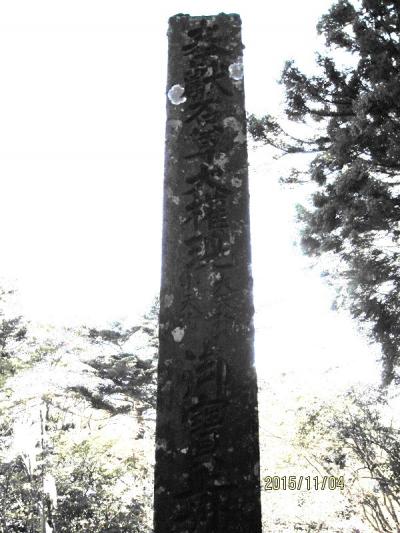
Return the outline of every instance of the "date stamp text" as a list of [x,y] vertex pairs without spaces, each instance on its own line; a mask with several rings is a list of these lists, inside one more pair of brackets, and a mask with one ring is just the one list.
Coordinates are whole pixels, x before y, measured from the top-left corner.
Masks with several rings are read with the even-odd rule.
[[327,490],[344,489],[344,476],[335,477],[337,476],[267,476],[263,478],[263,489],[268,491],[271,490]]

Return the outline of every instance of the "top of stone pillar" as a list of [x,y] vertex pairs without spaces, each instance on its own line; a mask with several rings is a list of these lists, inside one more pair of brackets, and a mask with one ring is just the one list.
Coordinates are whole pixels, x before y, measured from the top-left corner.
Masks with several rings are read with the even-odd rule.
[[225,13],[221,12],[221,13],[215,15],[193,16],[186,14],[181,13],[174,15],[169,18],[169,24],[168,35],[172,30],[175,26],[184,25],[189,25],[196,22],[200,20],[205,20],[211,22],[215,22],[220,21],[224,25],[227,23],[234,26],[241,27],[241,18],[239,14],[233,13]]
[[218,18],[218,17],[227,18],[231,20],[236,20],[241,22],[241,19],[239,14],[235,13],[224,13],[222,12],[216,15],[210,15],[192,16],[188,14],[179,13],[170,17],[169,20],[170,23],[176,20],[179,20],[183,18],[188,18],[196,20],[197,19],[208,19],[212,20]]

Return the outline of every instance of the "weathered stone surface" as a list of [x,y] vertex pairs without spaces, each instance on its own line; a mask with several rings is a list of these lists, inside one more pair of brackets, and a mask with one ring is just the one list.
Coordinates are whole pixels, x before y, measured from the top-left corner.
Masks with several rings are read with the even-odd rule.
[[210,17],[173,16],[170,20],[164,206],[162,283],[161,288],[159,372],[156,440],[154,533],[261,533],[257,399],[257,387],[253,356],[253,312],[248,201],[248,178],[240,16],[220,14]]

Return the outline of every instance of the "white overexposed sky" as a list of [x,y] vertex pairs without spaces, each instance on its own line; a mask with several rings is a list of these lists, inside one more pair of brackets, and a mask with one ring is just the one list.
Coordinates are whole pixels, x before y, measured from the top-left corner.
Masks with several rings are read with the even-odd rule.
[[[277,82],[285,60],[294,58],[303,69],[312,69],[315,50],[322,45],[314,27],[332,0],[283,0],[279,2],[167,0],[161,3],[120,0],[17,0],[0,3],[0,130],[1,251],[0,276],[18,280],[24,313],[31,318],[59,323],[86,323],[134,316],[146,310],[159,289],[160,268],[167,42],[168,17],[180,12],[195,15],[237,12],[242,16],[247,111],[255,113],[279,112],[283,94]],[[278,360],[282,352],[292,364],[303,349],[314,362],[326,345],[334,355],[350,346],[353,354],[365,352],[365,343],[354,333],[352,324],[329,311],[330,298],[317,274],[308,272],[292,244],[293,200],[277,186],[278,171],[262,159],[261,152],[250,150],[253,246],[259,360]]]

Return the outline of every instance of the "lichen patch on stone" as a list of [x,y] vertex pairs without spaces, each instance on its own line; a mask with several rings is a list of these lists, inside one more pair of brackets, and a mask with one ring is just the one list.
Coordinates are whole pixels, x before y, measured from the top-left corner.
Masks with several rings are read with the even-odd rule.
[[247,140],[247,139],[242,127],[237,118],[233,116],[229,116],[231,117],[226,117],[223,121],[224,126],[233,129],[237,134],[234,140],[235,143],[244,144]]
[[171,188],[169,186],[167,189],[167,195],[170,200],[176,205],[179,205],[180,201],[180,199],[178,196],[174,195]]
[[211,272],[209,275],[209,278],[211,286],[213,286],[217,281],[221,280],[222,276],[220,272],[212,271]]
[[222,152],[218,155],[218,157],[214,159],[214,161],[215,165],[219,167],[223,170],[225,170],[225,167],[229,160],[226,154]]
[[183,124],[181,120],[175,119],[170,119],[167,121],[167,125],[169,132],[173,134],[178,132],[182,127]]
[[156,443],[156,450],[162,449],[163,451],[167,450],[167,443],[165,439],[162,439],[157,442]]
[[167,94],[168,98],[173,105],[179,105],[185,102],[187,97],[183,96],[185,90],[183,86],[179,84],[174,84],[169,90]]
[[229,75],[233,80],[237,81],[242,80],[244,75],[243,70],[243,65],[241,61],[237,61],[237,62],[230,64],[228,68],[229,74]]
[[181,327],[176,327],[171,331],[174,341],[179,343],[181,342],[183,338],[185,333],[185,329]]

